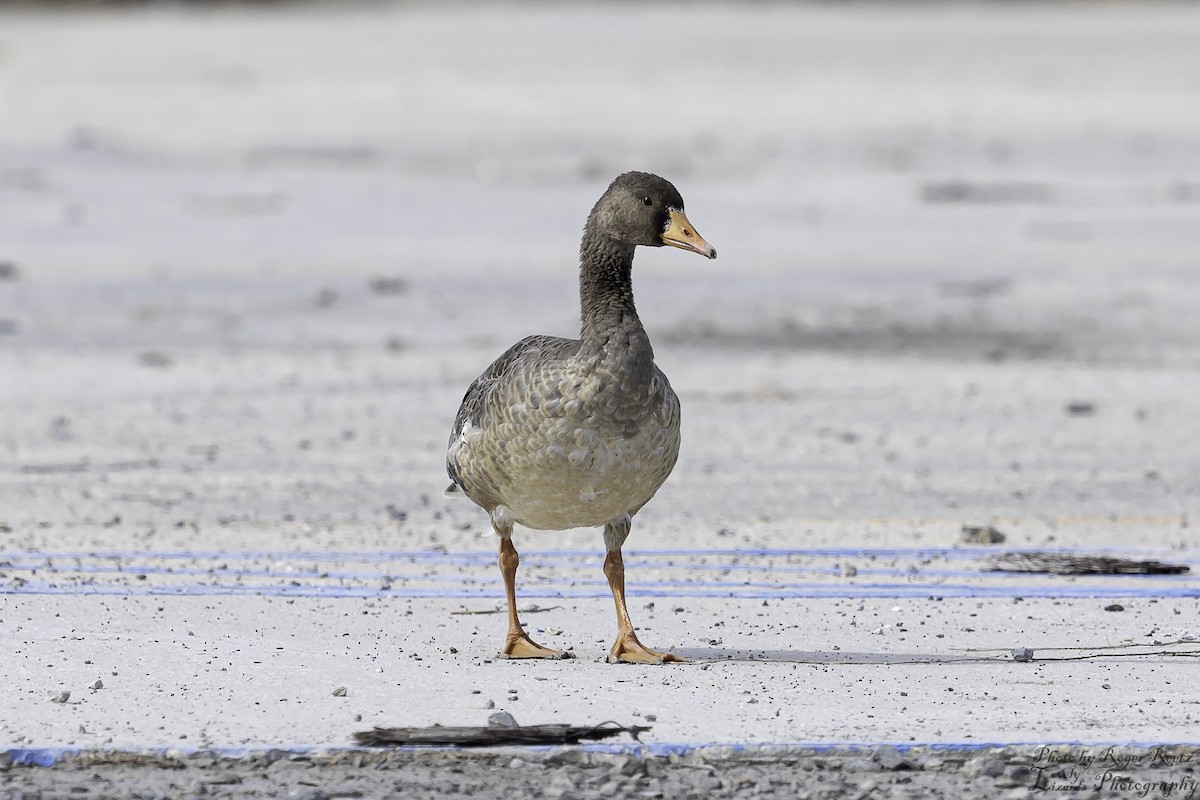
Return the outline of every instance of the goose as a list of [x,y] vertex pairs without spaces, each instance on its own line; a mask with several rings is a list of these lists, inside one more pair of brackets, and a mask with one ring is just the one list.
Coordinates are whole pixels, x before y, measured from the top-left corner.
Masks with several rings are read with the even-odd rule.
[[531,639],[521,625],[516,612],[515,578],[520,559],[512,540],[514,523],[540,531],[602,526],[606,555],[603,568],[616,606],[617,635],[606,659],[611,663],[683,662],[683,657],[654,650],[639,642],[626,605],[622,546],[631,531],[631,519],[656,494],[676,464],[680,443],[680,401],[656,363],[650,341],[637,312],[631,288],[631,269],[636,246],[672,246],[714,259],[717,254],[688,221],[681,195],[668,180],[646,172],[626,172],[612,181],[587,217],[579,251],[581,324],[579,339],[534,334],[519,341],[502,354],[469,386],[453,423],[447,449],[448,493],[462,493],[489,514],[491,527],[499,539],[498,559],[506,596],[508,629],[499,658],[571,658],[570,652],[544,647]]

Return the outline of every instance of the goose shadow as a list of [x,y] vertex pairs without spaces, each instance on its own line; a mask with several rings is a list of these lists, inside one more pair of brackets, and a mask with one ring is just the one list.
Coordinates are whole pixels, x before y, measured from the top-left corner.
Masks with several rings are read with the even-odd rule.
[[707,664],[729,662],[790,663],[826,665],[859,665],[940,664],[990,662],[1013,663],[1008,651],[987,651],[968,653],[895,653],[855,651],[760,650],[721,648],[681,648],[673,651],[677,655],[688,658],[692,663]]

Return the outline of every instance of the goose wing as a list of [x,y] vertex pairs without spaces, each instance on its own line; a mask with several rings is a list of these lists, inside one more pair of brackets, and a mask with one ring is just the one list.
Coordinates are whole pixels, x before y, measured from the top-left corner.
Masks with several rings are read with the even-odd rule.
[[520,397],[538,382],[538,376],[578,353],[581,341],[545,335],[532,335],[520,340],[501,355],[480,375],[469,386],[461,403],[450,433],[447,448],[447,471],[452,482],[449,492],[456,487],[474,497],[476,493],[464,484],[457,465],[457,445],[468,430],[474,427],[486,427],[493,419],[498,396],[503,395],[506,405],[515,396]]

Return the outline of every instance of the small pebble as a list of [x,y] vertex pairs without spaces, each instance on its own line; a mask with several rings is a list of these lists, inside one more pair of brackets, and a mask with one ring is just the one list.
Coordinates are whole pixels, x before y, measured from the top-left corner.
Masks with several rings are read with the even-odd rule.
[[341,686],[334,689],[331,696],[339,697],[343,697],[347,696],[347,689],[345,686]]
[[961,525],[960,542],[970,544],[998,544],[1006,541],[1006,535],[994,527],[990,526]]
[[154,368],[168,368],[172,366],[174,362],[170,356],[164,353],[157,351],[145,351],[138,355],[139,362],[144,366]]
[[286,796],[291,800],[329,800],[329,796],[316,789],[295,789]]
[[368,285],[372,293],[383,296],[396,295],[404,294],[407,290],[408,286],[406,280],[400,277],[388,276],[390,277],[375,277],[370,279]]
[[1104,610],[1108,612],[1121,612],[1125,610],[1124,606],[1118,603],[1114,603],[1104,607]]
[[993,757],[982,757],[975,762],[975,770],[981,775],[992,778],[998,777],[1004,773],[1005,769],[1005,764],[1001,759]]
[[498,711],[488,716],[488,727],[505,727],[514,728],[519,726],[516,720],[509,712],[503,711]]
[[69,699],[71,694],[69,691],[62,691],[55,694],[51,697],[51,702],[62,704],[66,703]]
[[318,292],[314,299],[314,305],[320,308],[328,308],[333,306],[338,301],[338,293],[329,287],[325,287]]
[[893,747],[889,746],[882,746],[875,751],[874,758],[884,769],[893,770],[909,770],[913,769],[913,765],[904,758],[900,751]]
[[1033,649],[1026,647],[1020,647],[1012,649],[1011,654],[1014,661],[1023,662],[1033,661],[1034,653]]
[[97,679],[91,684],[90,684],[88,688],[94,691],[104,688],[104,685],[101,679]]

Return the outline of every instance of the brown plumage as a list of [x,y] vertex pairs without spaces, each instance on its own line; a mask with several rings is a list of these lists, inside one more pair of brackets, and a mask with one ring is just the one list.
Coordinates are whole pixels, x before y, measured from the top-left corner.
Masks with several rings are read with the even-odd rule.
[[618,634],[608,660],[658,663],[681,658],[647,649],[637,639],[626,611],[621,546],[629,532],[631,517],[651,499],[673,469],[679,450],[680,405],[667,379],[654,363],[651,345],[633,304],[631,269],[635,246],[672,245],[714,258],[717,252],[696,234],[684,213],[682,197],[670,182],[649,173],[627,172],[614,180],[589,214],[580,249],[581,338],[530,336],[513,345],[470,385],[455,420],[448,445],[447,468],[455,487],[488,512],[500,542],[500,562],[509,609],[509,628],[502,657],[568,657],[564,652],[541,647],[527,637],[515,614],[515,573],[520,559],[510,540],[514,523],[550,530],[603,525],[607,555],[604,568],[617,606]]

